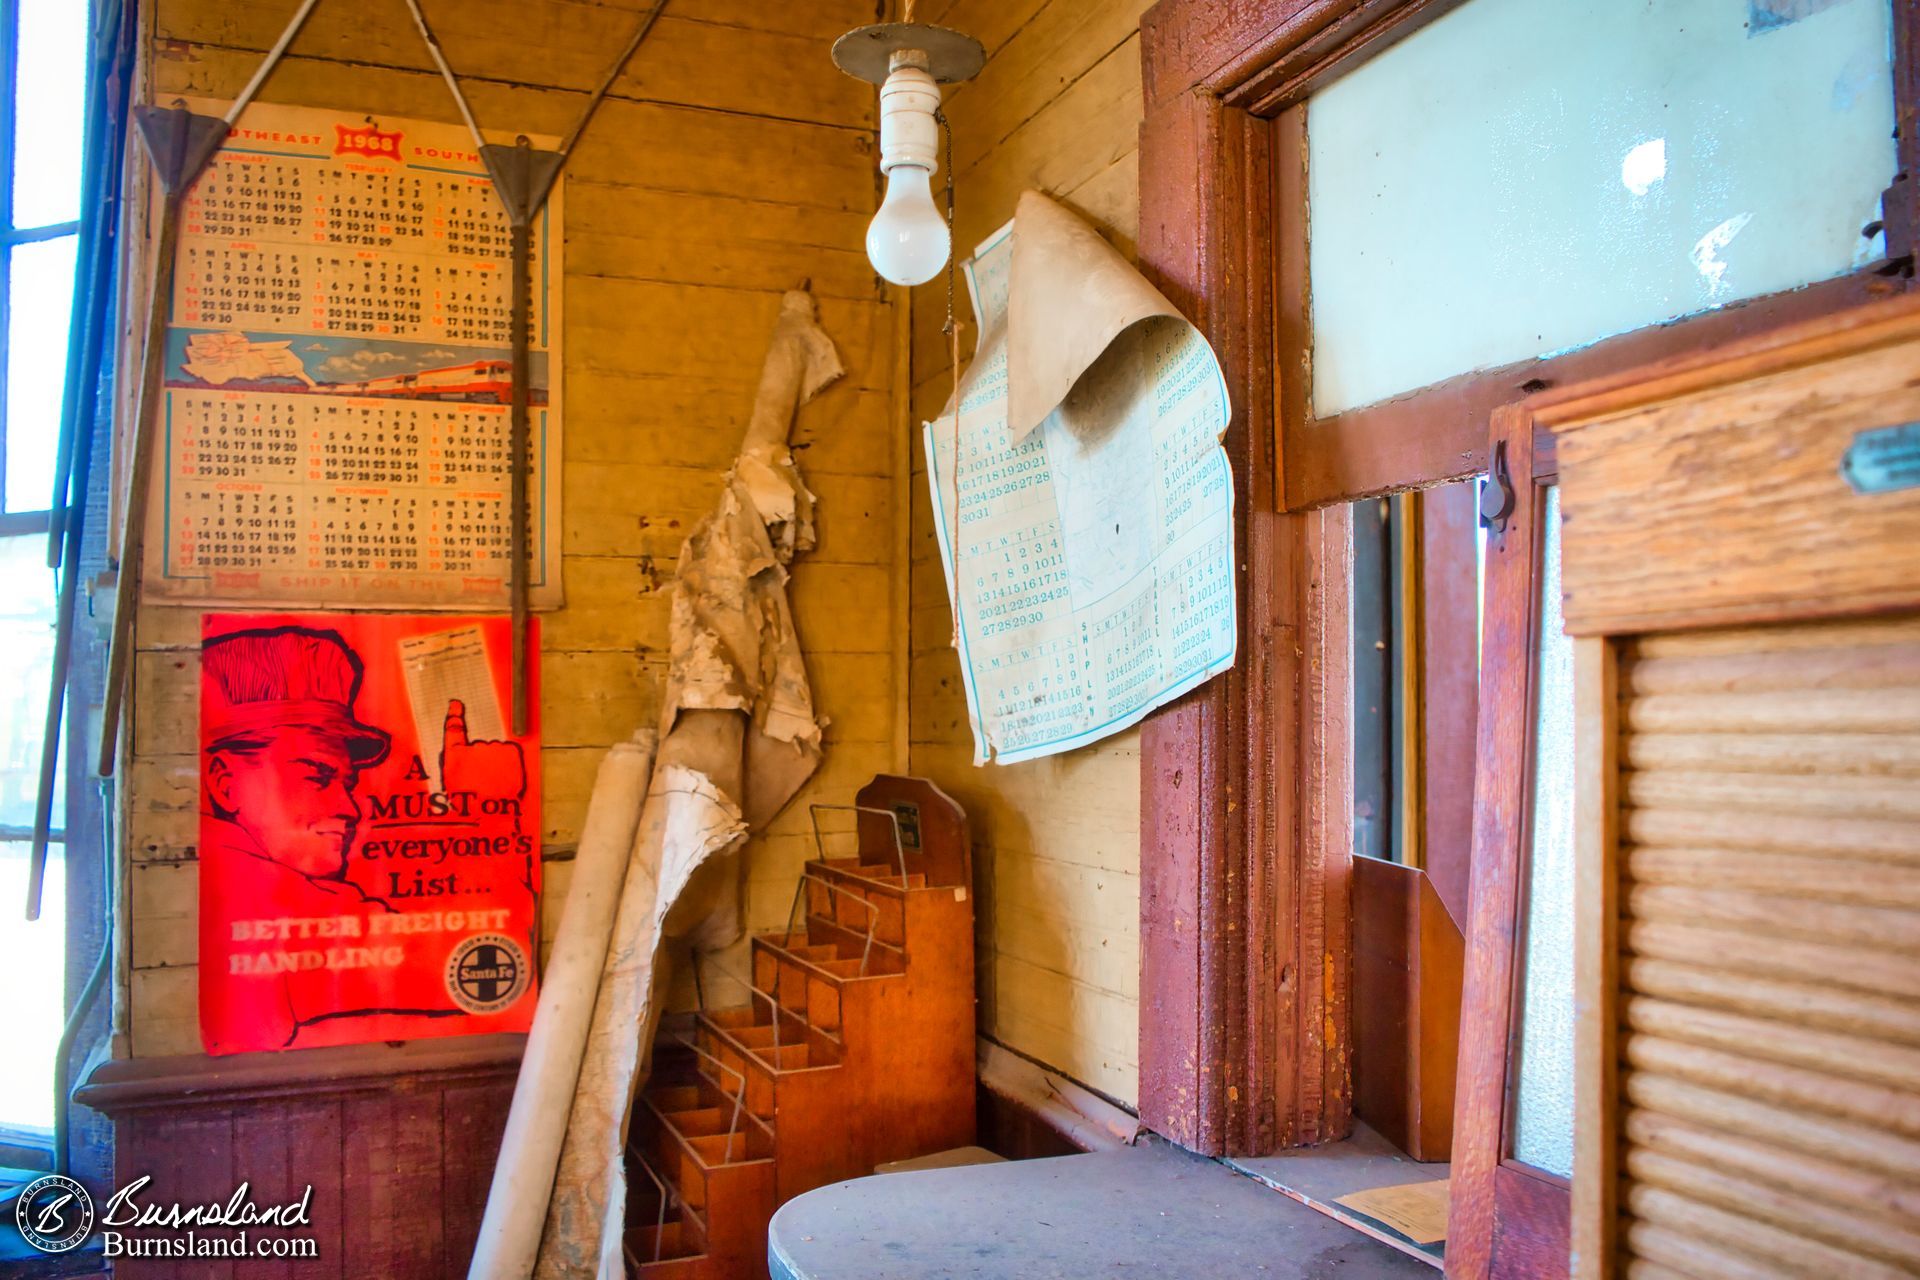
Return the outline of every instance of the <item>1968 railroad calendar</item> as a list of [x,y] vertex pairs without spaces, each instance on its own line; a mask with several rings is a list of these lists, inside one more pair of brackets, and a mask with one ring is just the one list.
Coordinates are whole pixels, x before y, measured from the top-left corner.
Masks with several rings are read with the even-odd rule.
[[[250,106],[185,201],[167,337],[161,451],[144,578],[157,602],[487,609],[506,606],[510,525],[511,269],[508,221],[470,136],[457,126],[272,105]],[[559,605],[559,272],[547,249],[562,242],[557,187],[536,227],[532,281],[530,572],[534,607]],[[220,114],[217,104],[192,103],[197,112]]]

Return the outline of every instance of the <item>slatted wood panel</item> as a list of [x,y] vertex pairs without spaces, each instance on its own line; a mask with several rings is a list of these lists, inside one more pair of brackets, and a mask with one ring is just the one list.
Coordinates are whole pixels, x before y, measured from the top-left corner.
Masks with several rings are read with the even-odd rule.
[[1621,648],[1619,775],[1620,1240],[1626,1275],[1871,1278],[1920,1275],[1920,616],[1881,621],[1799,625],[1639,637]]

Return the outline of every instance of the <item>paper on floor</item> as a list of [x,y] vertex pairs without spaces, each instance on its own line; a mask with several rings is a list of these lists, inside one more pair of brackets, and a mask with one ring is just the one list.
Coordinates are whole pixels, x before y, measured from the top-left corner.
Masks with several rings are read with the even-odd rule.
[[1446,1240],[1449,1206],[1449,1179],[1432,1179],[1422,1182],[1371,1189],[1341,1197],[1336,1203],[1376,1220],[1423,1246]]

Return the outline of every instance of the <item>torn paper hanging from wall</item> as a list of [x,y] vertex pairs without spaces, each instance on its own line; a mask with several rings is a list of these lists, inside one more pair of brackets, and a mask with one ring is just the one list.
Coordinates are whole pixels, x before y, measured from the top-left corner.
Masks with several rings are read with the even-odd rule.
[[1011,763],[1077,748],[1134,725],[1152,710],[1232,666],[1236,646],[1231,473],[1221,440],[1230,414],[1226,387],[1214,354],[1198,331],[1087,224],[1042,194],[1023,193],[1013,221],[980,246],[965,269],[981,334],[976,356],[961,382],[958,424],[951,404],[925,431],[932,499],[978,762]]
[[[674,946],[703,954],[723,950],[744,932],[745,840],[779,813],[822,762],[824,719],[816,713],[787,593],[788,564],[814,545],[813,504],[786,442],[797,408],[843,375],[839,354],[818,323],[812,296],[798,289],[784,295],[741,451],[715,507],[685,540],[675,573],[669,659],[658,755],[626,873],[534,1270],[537,1280],[616,1280],[625,1273],[622,1251],[629,1171],[625,1155],[634,1096],[645,1081]],[[484,1263],[477,1253],[470,1280],[519,1280],[504,1247]]]

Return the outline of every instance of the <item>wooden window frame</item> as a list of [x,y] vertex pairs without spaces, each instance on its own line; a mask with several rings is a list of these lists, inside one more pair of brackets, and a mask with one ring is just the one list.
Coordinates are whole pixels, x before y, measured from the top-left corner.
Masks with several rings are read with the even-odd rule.
[[[73,237],[77,240],[81,223],[76,219],[25,227],[16,226],[13,190],[15,179],[19,35],[19,7],[15,4],[0,5],[0,344],[10,331],[13,252],[21,246]],[[51,483],[48,492],[49,505],[13,511],[6,502],[7,440],[9,429],[6,394],[12,357],[0,346],[0,537],[44,533],[51,527]]]
[[1145,1124],[1198,1152],[1250,1154],[1337,1138],[1351,1129],[1347,1002],[1350,857],[1342,806],[1345,720],[1345,522],[1336,504],[1397,489],[1421,487],[1483,471],[1491,410],[1547,388],[1595,379],[1855,308],[1911,289],[1914,246],[1920,227],[1919,3],[1895,0],[1894,67],[1899,173],[1885,200],[1888,261],[1834,280],[1608,339],[1574,352],[1466,375],[1381,404],[1311,420],[1304,99],[1318,83],[1454,7],[1460,0],[1161,0],[1142,20],[1144,113],[1140,153],[1140,265],[1214,344],[1234,405],[1225,441],[1235,479],[1239,658],[1234,669],[1150,717],[1142,736],[1140,1113]]
[[1537,457],[1532,417],[1523,406],[1503,406],[1493,412],[1487,452],[1496,461],[1491,483],[1511,486],[1512,510],[1488,531],[1470,910],[1456,1105],[1448,1259],[1450,1275],[1562,1275],[1568,1266],[1569,1181],[1533,1168],[1510,1156],[1517,1043],[1522,1005],[1523,931],[1531,854],[1542,592],[1547,488],[1557,480],[1547,460]]

